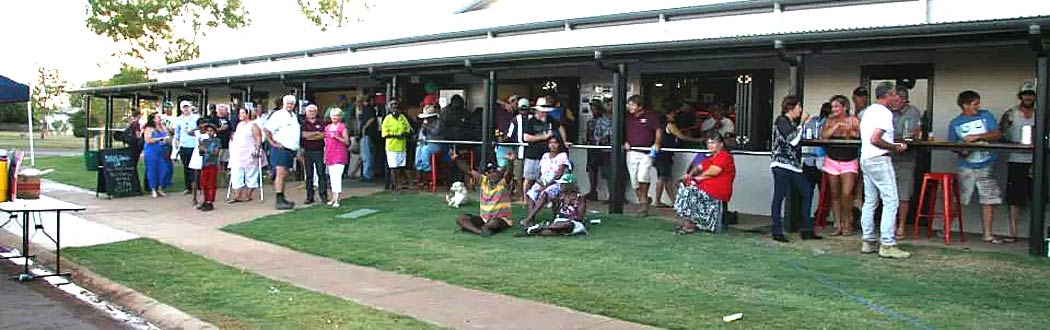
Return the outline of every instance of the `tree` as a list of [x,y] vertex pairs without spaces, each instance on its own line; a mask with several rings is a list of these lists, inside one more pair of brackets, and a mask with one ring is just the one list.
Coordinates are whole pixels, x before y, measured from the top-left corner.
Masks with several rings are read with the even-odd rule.
[[242,5],[241,0],[88,0],[87,13],[89,17],[86,22],[88,28],[95,33],[112,38],[115,42],[127,42],[130,46],[122,55],[127,55],[147,63],[146,54],[162,54],[169,63],[199,57],[199,48],[195,41],[200,37],[204,37],[209,30],[222,26],[233,29],[241,28],[250,24],[247,12]]
[[[105,111],[105,100],[102,98],[92,98],[91,105],[91,124],[86,123],[85,103],[83,104],[84,97],[82,93],[71,93],[70,102],[73,107],[79,108],[82,110],[72,114],[69,120],[73,128],[74,137],[84,137],[87,133],[87,127],[96,127],[101,126]],[[118,73],[114,75],[108,80],[102,80],[90,81],[84,84],[84,87],[97,87],[123,85],[149,82],[153,81],[147,77],[147,70],[126,64],[124,64]]]
[[[327,31],[331,26],[340,27],[347,23],[355,20],[359,22],[363,21],[361,14],[354,17],[345,14],[351,12],[361,12],[371,7],[366,1],[360,0],[356,1],[346,0],[297,0],[297,1],[304,16],[316,25],[323,31]],[[360,11],[351,10],[348,6],[352,2],[357,6]]]
[[69,106],[68,95],[65,91],[67,82],[60,78],[59,73],[56,69],[47,69],[43,67],[38,67],[37,83],[32,86],[33,91],[31,97],[32,106],[34,115],[34,125],[40,124],[41,139],[46,138],[46,134],[49,128],[46,124],[46,118],[57,110]]

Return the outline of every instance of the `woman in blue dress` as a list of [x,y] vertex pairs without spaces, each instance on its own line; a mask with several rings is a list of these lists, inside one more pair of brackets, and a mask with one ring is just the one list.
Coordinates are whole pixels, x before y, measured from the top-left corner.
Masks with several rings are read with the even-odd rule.
[[145,140],[144,149],[145,167],[147,175],[147,180],[153,197],[166,196],[164,189],[171,185],[172,175],[171,177],[172,170],[169,157],[170,147],[170,135],[163,122],[161,114],[157,113],[150,117],[146,124],[143,134]]

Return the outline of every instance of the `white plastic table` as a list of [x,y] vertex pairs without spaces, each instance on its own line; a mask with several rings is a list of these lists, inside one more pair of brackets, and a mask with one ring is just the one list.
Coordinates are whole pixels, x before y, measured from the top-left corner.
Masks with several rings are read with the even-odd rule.
[[[3,259],[24,258],[23,273],[13,276],[23,281],[52,276],[69,276],[69,273],[62,273],[60,268],[61,260],[60,252],[61,222],[60,216],[62,212],[71,211],[82,211],[87,207],[54,199],[34,199],[30,200],[16,199],[12,201],[0,203],[0,211],[8,213],[10,217],[5,223],[17,220],[19,212],[22,216],[22,247],[20,256],[3,257]],[[55,237],[52,237],[45,232],[43,233],[55,244],[56,262],[56,270],[54,274],[36,276],[29,271],[29,259],[35,257],[29,253],[30,239],[30,215],[34,213],[47,213],[54,212],[56,216],[56,226]],[[33,230],[44,229],[39,225],[35,225]]]

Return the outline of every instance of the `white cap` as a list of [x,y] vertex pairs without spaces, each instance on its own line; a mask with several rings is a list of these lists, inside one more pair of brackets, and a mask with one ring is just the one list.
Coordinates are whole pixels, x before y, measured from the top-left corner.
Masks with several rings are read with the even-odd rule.
[[283,103],[287,104],[289,103],[294,104],[296,101],[296,97],[293,95],[285,95],[283,98]]
[[180,108],[187,107],[192,107],[192,102],[188,101],[189,100],[185,100],[180,102]]

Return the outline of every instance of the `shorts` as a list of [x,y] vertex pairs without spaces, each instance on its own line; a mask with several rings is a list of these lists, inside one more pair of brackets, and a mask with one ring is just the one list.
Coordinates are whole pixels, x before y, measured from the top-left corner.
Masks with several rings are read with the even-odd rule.
[[609,161],[610,154],[608,151],[598,150],[587,150],[587,169],[592,171],[608,165]]
[[580,221],[575,221],[564,218],[557,218],[552,221],[552,224],[556,224],[566,222],[573,222],[573,229],[567,236],[583,235],[587,234],[586,226]]
[[547,196],[549,200],[557,197],[560,193],[560,184],[553,184],[549,186],[544,187],[537,183],[536,183],[526,192],[526,196],[533,201],[538,201],[541,193]]
[[506,166],[508,161],[505,157],[511,152],[516,153],[516,147],[500,146],[496,146],[496,157],[497,165],[502,168]]
[[522,159],[515,159],[513,162],[514,168],[514,172],[513,174],[515,179],[519,180],[522,179],[524,171],[524,160]]
[[911,201],[915,185],[915,181],[916,161],[900,161],[892,160],[892,164],[895,172],[898,195],[898,200],[903,201]]
[[388,168],[393,169],[398,169],[406,167],[407,159],[407,153],[403,151],[398,152],[396,151],[387,151],[386,156]]
[[524,179],[529,180],[535,181],[539,178],[541,173],[540,160],[538,159],[524,159],[523,174]]
[[1026,206],[1029,202],[1031,198],[1032,164],[1028,163],[1014,163],[1010,162],[1008,165],[1007,186],[1006,184],[1005,200],[1006,204],[1013,206]]
[[840,175],[850,173],[856,174],[859,173],[859,160],[845,161],[838,161],[830,158],[826,158],[823,167],[824,172],[830,175]]
[[635,151],[630,151],[627,155],[627,168],[632,188],[636,189],[643,183],[647,184],[651,181],[649,173],[653,166],[653,159],[646,153]]
[[281,167],[290,168],[295,160],[296,152],[297,151],[281,147],[272,147],[270,150],[270,158],[271,164],[275,167]]
[[665,178],[669,178],[672,176],[673,162],[674,153],[666,152],[660,152],[657,157],[653,162],[653,166],[656,170],[658,178],[664,179]]
[[259,187],[259,172],[258,168],[230,168],[231,178],[231,184],[233,189],[241,189],[245,188],[254,189]]
[[220,162],[224,163],[228,163],[229,161],[230,155],[228,147],[223,149],[220,149]]
[[992,166],[978,169],[962,168],[958,168],[960,201],[964,205],[969,205],[975,191],[977,192],[978,198],[981,205],[997,205],[1001,204],[1003,200],[999,185],[992,173]]
[[[480,216],[469,213],[465,213],[464,216],[473,224],[479,227],[483,226],[488,223]],[[491,220],[498,220],[503,222],[509,227],[513,227],[513,221],[507,218],[501,217],[497,217]],[[503,228],[496,227],[498,228],[490,228],[490,230],[502,230]]]

